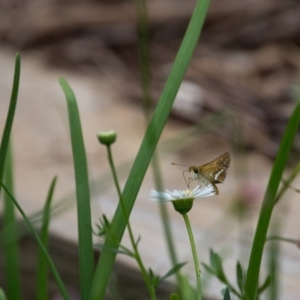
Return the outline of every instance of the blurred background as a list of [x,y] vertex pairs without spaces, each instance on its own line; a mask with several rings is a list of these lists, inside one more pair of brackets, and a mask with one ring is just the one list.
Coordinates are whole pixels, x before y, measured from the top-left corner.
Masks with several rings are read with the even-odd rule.
[[[28,215],[38,212],[43,207],[48,187],[54,175],[58,176],[51,227],[53,255],[62,258],[62,272],[75,275],[68,283],[74,294],[73,299],[78,299],[76,255],[77,228],[74,192],[74,177],[65,98],[57,81],[60,76],[65,77],[75,92],[79,106],[88,159],[92,194],[92,210],[94,222],[103,214],[112,217],[118,202],[107,160],[105,148],[98,143],[96,136],[98,131],[113,129],[117,132],[117,140],[112,149],[122,187],[125,182],[145,131],[146,123],[143,106],[137,35],[137,9],[134,1],[124,0],[55,1],[51,0],[36,1],[0,0],[0,129],[4,126],[11,91],[15,54],[20,51],[22,60],[19,98],[13,132],[13,144],[16,196]],[[300,3],[296,0],[283,1],[275,0],[212,0],[203,32],[184,80],[178,93],[171,115],[160,142],[158,150],[163,186],[169,190],[186,188],[182,173],[185,167],[171,166],[172,161],[189,166],[207,163],[225,152],[230,152],[232,160],[225,183],[219,186],[220,195],[196,201],[190,216],[195,233],[200,260],[207,263],[210,247],[222,255],[229,278],[235,282],[235,264],[238,259],[246,267],[260,206],[280,140],[295,103],[295,84],[299,82],[300,66]],[[189,21],[195,2],[190,0],[151,0],[147,2],[149,29],[151,69],[151,94],[154,106],[158,100]],[[131,222],[136,236],[141,235],[140,250],[147,266],[159,274],[164,274],[170,267],[158,206],[149,200],[149,191],[155,188],[152,169],[149,168],[131,216]],[[300,271],[299,264],[300,250],[292,244],[280,244],[278,261],[280,270],[279,299],[298,299]],[[290,189],[276,209],[273,216],[280,235],[298,240],[300,204],[298,194]],[[194,282],[194,272],[188,239],[183,220],[169,204],[168,208],[179,260],[190,262],[182,269]],[[122,286],[123,274],[132,274],[133,285],[124,283],[123,299],[147,299],[147,294],[132,291],[141,287],[135,261],[119,255],[115,279]],[[26,291],[33,284],[35,242],[25,235],[22,241],[21,263],[26,279]],[[203,271],[206,299],[219,299],[223,285]],[[297,137],[288,167],[293,168],[299,160],[300,141]],[[166,283],[161,289],[160,299],[168,299],[166,291],[174,288]],[[269,258],[267,242],[263,269],[267,275]],[[50,291],[54,299],[58,299],[54,282]],[[123,243],[129,246],[129,240],[125,233]],[[0,278],[2,287],[5,279],[1,270]],[[294,186],[300,188],[300,180],[296,179]]]

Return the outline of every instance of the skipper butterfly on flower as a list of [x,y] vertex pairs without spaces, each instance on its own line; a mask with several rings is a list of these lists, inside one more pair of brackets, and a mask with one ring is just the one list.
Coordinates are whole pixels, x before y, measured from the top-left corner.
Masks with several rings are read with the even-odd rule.
[[184,172],[188,171],[190,173],[191,177],[189,177],[187,181],[185,177],[186,182],[188,187],[192,181],[197,181],[199,185],[203,185],[207,186],[209,185],[213,185],[216,195],[219,194],[218,188],[217,188],[216,184],[223,183],[225,179],[227,174],[227,170],[230,164],[231,159],[229,153],[225,153],[214,160],[210,162],[200,166],[193,166],[189,167],[189,169],[184,171]]

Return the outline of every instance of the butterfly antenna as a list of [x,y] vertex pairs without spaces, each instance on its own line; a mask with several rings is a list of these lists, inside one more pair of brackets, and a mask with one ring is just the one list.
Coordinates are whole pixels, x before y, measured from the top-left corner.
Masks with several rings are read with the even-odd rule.
[[183,172],[183,176],[188,188],[189,188],[189,185],[184,174],[185,172],[189,172],[189,170],[184,170]]
[[180,164],[174,163],[171,164],[174,165],[175,165],[187,167],[188,166]]
[[[188,188],[189,188],[189,185],[184,174],[185,172],[189,172],[189,170],[184,170],[182,174],[183,174],[183,176]],[[175,165],[187,167],[188,166],[180,164],[174,163],[171,164],[174,165]]]

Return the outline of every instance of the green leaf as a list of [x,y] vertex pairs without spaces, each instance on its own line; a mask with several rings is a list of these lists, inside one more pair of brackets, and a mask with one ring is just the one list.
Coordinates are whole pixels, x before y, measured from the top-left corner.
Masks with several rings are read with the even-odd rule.
[[237,262],[236,269],[237,282],[240,292],[243,293],[244,289],[244,283],[245,277],[244,272],[240,263],[241,262]]
[[223,300],[231,300],[229,289],[230,288],[226,287]]
[[[9,108],[3,133],[2,136],[0,151],[0,181],[2,181],[3,177],[5,161],[11,133],[13,121],[14,118],[17,101],[19,87],[20,73],[20,56],[18,53],[16,56],[15,63],[15,67],[13,83],[12,91],[11,95]],[[1,191],[1,186],[0,189]]]
[[136,247],[138,247],[138,245],[141,240],[141,236],[139,234],[138,238],[135,243]]
[[212,251],[210,255],[211,266],[214,271],[215,271],[215,275],[217,276],[220,281],[226,284],[228,283],[228,281],[225,274],[223,269],[222,260],[220,256],[215,252]]
[[245,299],[250,300],[255,300],[257,296],[258,281],[261,262],[267,233],[278,189],[293,143],[300,124],[300,102],[298,101],[289,121],[285,132],[279,147],[276,159],[272,170],[260,213],[253,242],[246,276],[245,287]]
[[[46,258],[41,248],[39,248],[37,258],[37,265],[36,288],[36,300],[45,300],[49,299],[48,282],[48,263]],[[43,212],[43,216],[40,236],[43,243],[46,249],[48,248],[48,241],[49,231],[48,231],[50,220],[50,209],[54,191],[57,179],[57,177],[54,177],[51,183],[48,193]]]
[[271,277],[272,276],[268,275],[265,280],[263,284],[258,288],[258,295],[259,295],[270,286],[271,282],[272,282]]
[[176,273],[185,265],[186,265],[186,262],[182,263],[178,263],[166,273],[166,274],[161,277],[160,278],[159,283],[158,281],[157,285],[161,283],[162,281]]
[[[148,127],[140,148],[135,160],[124,189],[122,196],[126,205],[128,214],[130,214],[134,205],[138,193],[151,159],[168,118],[173,103],[181,83],[198,40],[202,28],[209,4],[209,0],[198,0],[185,36],[164,89]],[[94,278],[91,293],[91,300],[103,299],[108,281],[115,259],[116,255],[104,249],[99,261]],[[119,242],[121,241],[126,225],[126,221],[123,215],[121,206],[119,205],[114,216],[112,223],[112,227]],[[117,244],[111,245],[112,240],[106,239],[106,246],[118,246]]]
[[[122,250],[118,248],[110,248],[106,250],[111,251],[117,254],[121,254],[126,255],[132,258],[134,258],[135,257],[133,252],[126,250]],[[104,244],[102,243],[98,243],[94,245],[94,247],[99,249],[102,250],[104,249]]]
[[107,218],[105,214],[103,214],[101,219],[100,217],[99,220],[99,224],[96,224],[96,226],[98,230],[95,234],[98,236],[106,236],[110,231],[110,222]]
[[209,250],[209,254],[210,266],[212,266],[213,268],[214,262],[214,250],[212,249]]
[[89,183],[86,156],[79,113],[75,96],[72,90],[65,79],[61,78],[59,81],[66,97],[68,109],[70,131],[72,147],[76,186],[77,208],[78,231],[79,249],[80,283],[81,299],[85,300],[89,299],[89,295],[92,283],[94,268],[94,260],[92,238],[91,216],[90,199]]
[[197,299],[197,292],[195,288],[191,285],[189,280],[187,276],[181,274],[181,282],[182,286],[181,287],[181,291],[182,295],[181,295],[183,300],[188,299]]
[[204,263],[202,263],[202,264],[208,273],[209,273],[216,276],[216,271],[212,268],[206,264]]
[[148,273],[150,277],[150,278],[154,278],[155,275],[154,274],[153,270],[150,268],[149,267]]
[[221,257],[215,252],[211,249],[210,250],[210,266],[203,264],[203,265],[207,271],[208,272],[215,276],[223,283],[228,286],[233,294],[240,298],[242,297],[238,291],[231,285],[227,278],[223,269]]
[[148,273],[151,284],[155,289],[158,284],[160,280],[160,277],[154,274],[153,270],[150,268],[149,267]]
[[0,184],[5,191],[13,202],[19,211],[35,238],[42,250],[44,254],[45,255],[51,270],[52,270],[53,276],[57,283],[60,290],[61,294],[65,300],[69,300],[70,299],[68,295],[67,291],[55,266],[47,250],[44,245],[35,229],[31,223],[29,219],[24,212],[17,201],[11,194],[2,182],[0,180]]
[[216,272],[218,272],[218,270],[222,268],[222,260],[220,256],[215,252],[214,251],[211,255],[211,260],[210,258],[211,264],[211,265]]

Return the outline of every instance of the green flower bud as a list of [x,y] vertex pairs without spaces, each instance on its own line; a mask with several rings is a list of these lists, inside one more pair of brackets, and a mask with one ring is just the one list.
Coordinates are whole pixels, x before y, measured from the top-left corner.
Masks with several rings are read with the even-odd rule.
[[172,201],[173,207],[174,205],[174,209],[181,214],[184,214],[188,212],[192,209],[193,205],[194,198],[187,198],[183,199],[180,199]]
[[111,131],[103,131],[98,133],[97,136],[100,143],[108,146],[115,142],[116,138],[116,132],[113,130],[109,130]]

